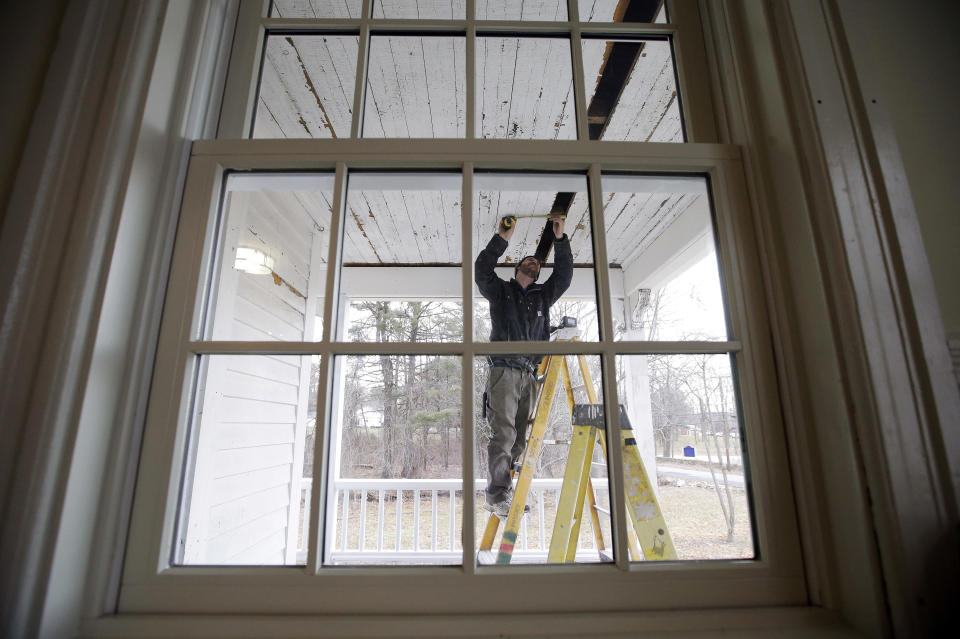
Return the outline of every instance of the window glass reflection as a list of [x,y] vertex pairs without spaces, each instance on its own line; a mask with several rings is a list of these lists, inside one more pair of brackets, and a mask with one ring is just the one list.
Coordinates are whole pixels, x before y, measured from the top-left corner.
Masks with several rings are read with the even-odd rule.
[[336,361],[331,439],[331,459],[327,498],[327,529],[325,537],[325,563],[335,565],[397,565],[460,564],[463,494],[460,417],[462,368],[460,358],[429,355],[340,356]]
[[462,340],[461,214],[461,177],[459,173],[373,172],[354,172],[349,175],[344,229],[338,316],[342,318],[336,339],[344,341],[369,342],[453,342]]
[[[596,309],[596,291],[593,271],[594,265],[585,176],[576,174],[479,172],[474,175],[475,209],[472,233],[475,262],[475,281],[484,278],[489,284],[483,289],[474,281],[474,338],[479,341],[533,341],[550,339],[549,328],[558,326],[565,315],[576,319],[579,341],[597,341],[599,337]],[[521,328],[507,330],[505,321],[506,313],[516,313],[509,304],[533,303],[534,298],[539,305],[531,311],[542,326],[533,327],[533,322],[523,322]],[[524,281],[523,260],[536,257],[540,264],[532,283]],[[554,226],[550,216],[563,217],[563,254],[556,250]],[[507,241],[499,231],[504,217],[518,216]],[[541,299],[546,286],[554,287],[560,279],[570,283],[561,290],[551,287],[549,301]],[[558,271],[558,261],[562,258],[572,265],[572,273]],[[490,313],[500,313],[502,322],[494,324]],[[536,294],[514,292],[525,285]],[[511,295],[508,305],[505,295]]]
[[442,138],[465,137],[465,39],[456,37],[414,36],[372,36],[370,43],[367,88],[363,133],[365,137],[414,138]]
[[200,358],[200,370],[194,400],[195,411],[189,437],[190,451],[184,481],[175,563],[186,565],[302,565],[306,563],[316,423],[316,400],[320,356],[214,355]]
[[588,126],[590,139],[618,141],[668,142],[684,142],[684,137],[671,46],[667,40],[624,40],[584,39],[582,43],[585,79],[588,96]]
[[717,259],[712,217],[705,178],[696,176],[603,175],[604,214],[612,305],[617,339],[661,341],[697,340],[727,340],[727,334],[723,297]]
[[217,249],[219,256],[213,292],[209,300],[206,333],[208,339],[243,341],[313,341],[321,338],[333,186],[333,173],[234,173],[227,176]]
[[536,139],[575,139],[577,135],[569,39],[555,38],[490,37],[477,37],[476,44],[477,117],[480,138]]
[[344,138],[350,135],[359,39],[356,35],[271,35],[267,37],[262,64],[262,70],[252,136],[256,138]]
[[[697,354],[693,355],[633,355],[617,357],[618,391],[643,463],[651,480],[658,506],[679,560],[751,558],[755,556],[751,509],[747,491],[747,478],[736,396],[736,382],[728,355]],[[631,560],[638,561],[651,559],[631,549]],[[643,507],[637,509],[639,526],[643,526]],[[625,457],[625,472],[629,486],[630,470]]]

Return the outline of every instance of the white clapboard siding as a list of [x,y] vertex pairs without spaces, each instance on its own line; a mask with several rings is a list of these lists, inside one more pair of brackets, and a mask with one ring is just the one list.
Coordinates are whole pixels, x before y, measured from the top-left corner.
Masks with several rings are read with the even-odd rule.
[[294,423],[295,418],[295,406],[285,402],[268,402],[225,396],[223,397],[222,418],[225,422],[274,421]]
[[281,444],[293,441],[295,424],[271,423],[240,423],[218,423],[216,437],[222,450],[233,448],[241,448],[264,445]]
[[292,443],[287,443],[264,446],[258,446],[246,448],[236,448],[218,451],[215,456],[218,472],[217,478],[274,467],[290,463],[292,459]]
[[215,505],[210,510],[210,522],[208,526],[209,534],[213,537],[238,528],[246,522],[252,521],[272,512],[283,506],[288,505],[290,492],[285,485],[278,485],[248,494],[238,499]]
[[252,365],[245,370],[238,370],[239,367],[228,369],[223,376],[226,397],[240,397],[251,401],[282,402],[288,404],[295,404],[297,399],[299,380],[295,383],[285,382],[263,375],[259,365],[261,356],[244,358],[256,361],[256,365]]
[[567,17],[567,0],[476,0],[476,6],[477,18],[483,20],[510,20],[565,21]]
[[213,502],[212,505],[229,502],[255,492],[251,487],[261,490],[277,486],[287,486],[289,482],[289,469],[285,464],[273,467],[261,469],[244,473],[217,478],[212,483],[213,490],[218,496],[218,500]]
[[[282,564],[296,556],[288,547],[291,527],[297,527],[298,508],[290,506],[295,487],[299,491],[301,464],[294,458],[306,426],[306,406],[310,360],[306,356],[217,356],[210,358],[204,392],[185,555],[188,563],[257,563],[270,556]],[[322,224],[330,223],[322,211],[330,205],[322,198],[287,192],[232,192],[223,241],[225,259],[220,265],[215,338],[270,340],[298,341],[304,339],[307,308],[305,294],[310,283],[313,256]],[[272,275],[254,275],[237,271],[232,263],[238,246],[257,248],[273,258]]]
[[363,0],[273,0],[271,13],[271,17],[284,18],[321,18],[356,19],[361,17],[361,9]]
[[302,332],[304,299],[300,297],[281,281],[276,280],[270,275],[256,275],[244,273],[240,273],[238,278],[245,281],[238,293],[238,301],[242,299],[248,304],[265,310],[277,321],[282,322],[296,332]]
[[291,341],[300,341],[302,334],[302,314],[300,314],[300,326],[293,325],[278,315],[278,311],[283,308],[282,304],[271,303],[269,307],[264,307],[248,300],[246,294],[240,294],[237,299],[235,308],[238,314],[238,324],[244,325],[250,328],[253,333],[263,335],[259,339],[266,341],[272,340]]
[[251,564],[260,565],[283,564],[285,561],[285,556],[276,550],[283,542],[284,530],[278,530],[273,533],[252,546],[245,549],[237,555],[239,559]]
[[214,564],[227,563],[243,564],[250,563],[245,551],[255,547],[266,538],[274,539],[274,547],[281,553],[285,530],[287,511],[286,504],[268,513],[250,521],[246,522],[239,527],[225,532],[210,539],[208,555],[210,562]]

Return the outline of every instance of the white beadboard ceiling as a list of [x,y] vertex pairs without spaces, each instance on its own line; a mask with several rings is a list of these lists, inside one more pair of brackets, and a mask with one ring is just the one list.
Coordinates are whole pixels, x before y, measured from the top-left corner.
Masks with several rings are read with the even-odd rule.
[[[448,36],[372,36],[363,133],[365,137],[433,138],[465,136],[465,46],[463,38]],[[349,138],[359,38],[353,35],[277,35],[268,37],[253,135],[258,138]],[[565,39],[489,37],[476,39],[478,134],[490,138],[571,139],[576,137],[570,46]],[[393,180],[378,188],[368,180],[350,186],[345,227],[344,262],[359,265],[460,264],[460,188],[428,186],[428,180],[403,189]],[[670,47],[667,41],[648,41],[633,66],[605,125],[603,140],[683,142],[683,136]],[[624,183],[604,195],[609,262],[625,267],[687,208],[704,198],[703,189],[649,180],[633,188]],[[560,189],[575,193],[566,223],[577,265],[594,263],[586,194],[582,186],[562,187],[544,180],[544,186],[519,188],[512,185],[483,187],[477,192],[472,229],[474,253],[486,243],[504,214],[548,214]],[[501,20],[566,20],[566,0],[507,1],[477,0],[477,18]],[[463,0],[377,0],[373,17],[400,18],[462,18]],[[286,0],[274,2],[273,16],[359,18],[358,0]],[[589,104],[613,43],[603,38],[583,41],[584,65]],[[534,251],[545,220],[536,218],[520,221],[504,261],[511,264]],[[610,21],[617,7],[617,0],[580,0],[581,19]],[[327,197],[284,199],[288,206],[321,205]],[[330,212],[303,211],[326,229]]]

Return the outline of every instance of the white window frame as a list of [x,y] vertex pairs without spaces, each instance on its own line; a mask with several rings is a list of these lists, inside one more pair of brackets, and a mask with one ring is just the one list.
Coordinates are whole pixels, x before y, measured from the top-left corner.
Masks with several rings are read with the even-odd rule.
[[[708,176],[712,187],[718,250],[732,336],[728,342],[613,342],[607,269],[596,271],[603,341],[599,343],[538,343],[534,350],[545,353],[598,353],[602,356],[604,400],[610,415],[611,442],[618,439],[614,358],[618,354],[675,353],[735,353],[752,482],[757,560],[631,564],[626,553],[621,460],[616,450],[610,457],[615,565],[480,566],[475,563],[473,492],[464,491],[461,567],[357,568],[321,566],[319,533],[326,524],[319,500],[326,491],[331,356],[347,354],[449,354],[463,356],[463,405],[472,405],[473,356],[516,350],[516,344],[466,342],[449,344],[355,343],[330,341],[335,304],[324,305],[324,339],[319,342],[216,342],[197,340],[210,256],[204,252],[219,210],[222,179],[226,170],[335,170],[334,210],[342,210],[347,168],[379,169],[411,166],[409,143],[402,140],[331,140],[320,145],[306,139],[195,142],[182,210],[145,433],[144,448],[119,607],[120,612],[206,612],[211,608],[232,612],[327,614],[363,611],[374,600],[380,613],[433,613],[438,596],[452,609],[511,612],[552,612],[575,609],[651,609],[690,605],[797,605],[806,600],[790,483],[777,469],[787,466],[756,255],[751,251],[753,234],[738,147],[728,145],[600,143],[534,141],[448,140],[417,141],[416,167],[463,170],[463,211],[472,211],[474,169],[536,169],[586,172],[594,229],[604,228],[600,178],[603,171],[671,172]],[[306,567],[173,567],[170,561],[190,407],[190,362],[196,354],[322,354],[319,418],[325,416],[324,438],[316,448],[309,559]],[[462,415],[463,474],[473,477],[473,411]],[[472,264],[467,259],[462,270],[465,336],[472,335]],[[327,299],[337,299],[337,269],[327,270]],[[598,265],[606,262],[602,233],[595,233],[594,249]],[[463,226],[463,255],[473,252],[468,224]],[[331,238],[340,238],[340,215],[332,217]],[[336,264],[340,241],[331,241],[330,260]],[[509,587],[491,588],[493,582],[509,576]],[[544,594],[517,598],[515,592]]]
[[[450,610],[505,612],[675,608],[679,606],[798,605],[807,599],[789,477],[776,470],[788,467],[778,397],[750,210],[738,146],[716,144],[697,5],[689,0],[670,2],[671,25],[578,23],[576,0],[569,0],[569,23],[473,21],[473,0],[467,0],[467,20],[429,21],[428,30],[461,31],[467,36],[467,96],[474,95],[474,36],[478,33],[570,33],[579,141],[475,140],[475,99],[466,99],[466,139],[417,141],[415,157],[409,140],[360,139],[366,81],[357,80],[350,140],[235,140],[250,131],[265,29],[359,30],[358,78],[365,78],[366,50],[372,31],[423,32],[423,22],[370,19],[370,2],[366,2],[360,21],[281,20],[264,17],[269,3],[253,0],[242,2],[217,141],[195,142],[185,191],[147,419],[142,460],[118,608],[119,613],[202,612],[342,614],[354,612],[436,613],[439,596]],[[710,177],[720,262],[732,338],[726,342],[613,342],[607,269],[597,269],[598,310],[604,342],[535,346],[538,352],[590,353],[602,355],[604,396],[614,435],[619,429],[614,370],[614,355],[656,353],[735,353],[752,483],[752,503],[758,558],[747,561],[629,563],[625,545],[626,527],[621,508],[613,507],[615,565],[517,567],[478,566],[475,560],[473,491],[464,491],[461,567],[355,568],[322,566],[320,536],[326,511],[318,503],[326,493],[331,355],[374,353],[437,353],[463,356],[463,406],[472,405],[473,356],[515,350],[517,346],[469,342],[453,344],[363,344],[330,342],[334,304],[325,304],[323,341],[304,343],[207,342],[194,340],[204,293],[201,276],[210,267],[203,248],[219,208],[220,187],[225,170],[335,170],[335,211],[342,209],[347,169],[402,169],[460,169],[463,173],[463,211],[471,212],[473,169],[567,170],[587,173],[594,230],[603,227],[600,176],[605,171],[672,172]],[[324,440],[317,442],[307,567],[173,567],[170,561],[192,389],[187,383],[188,361],[196,354],[323,354],[318,424],[325,423]],[[687,144],[668,144],[588,141],[580,34],[671,36]],[[464,338],[472,337],[472,250],[468,225],[463,225]],[[463,411],[463,476],[474,476],[472,411]],[[622,463],[616,450],[610,460],[613,504],[623,504]],[[329,269],[325,299],[337,299],[337,269]],[[596,264],[606,263],[602,233],[594,233]],[[333,215],[331,238],[340,237],[338,215]],[[338,241],[331,242],[331,263],[337,264]],[[509,587],[490,587],[509,576]],[[517,592],[543,594],[516,597]]]

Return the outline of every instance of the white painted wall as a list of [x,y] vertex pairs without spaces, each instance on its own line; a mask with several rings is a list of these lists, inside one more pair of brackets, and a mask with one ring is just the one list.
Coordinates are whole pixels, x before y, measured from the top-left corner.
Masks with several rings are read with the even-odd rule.
[[954,2],[928,2],[910,3],[909,11],[897,0],[847,0],[836,3],[850,46],[850,52],[867,107],[886,111],[895,132],[935,284],[944,326],[948,333],[960,338],[960,300],[956,277],[960,270],[960,182],[957,178],[960,173],[960,124],[957,119],[956,106],[960,101],[960,83],[954,78],[960,71],[960,43],[954,29],[960,20],[960,5]]
[[[190,564],[282,564],[295,562],[296,529],[299,519],[299,498],[311,358],[296,356],[218,356],[209,358],[201,393],[200,420],[187,523],[184,562]],[[260,191],[234,191],[229,194],[212,330],[217,339],[301,341],[312,337],[313,313],[307,313],[313,262],[326,248],[314,219],[285,192],[286,199],[265,196]],[[251,274],[235,269],[234,258],[238,247],[258,248],[273,258],[273,274]]]

